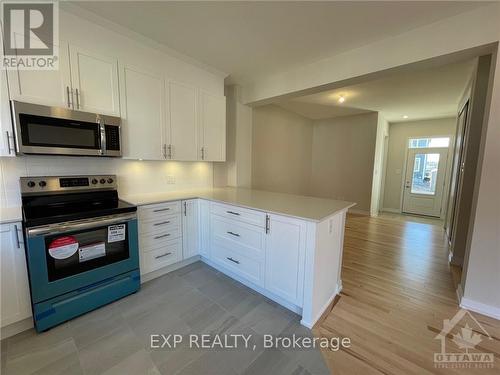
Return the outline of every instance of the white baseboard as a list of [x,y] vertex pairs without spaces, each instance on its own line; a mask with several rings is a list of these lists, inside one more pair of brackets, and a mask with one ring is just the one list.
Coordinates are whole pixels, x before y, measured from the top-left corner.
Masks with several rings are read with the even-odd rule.
[[400,214],[402,213],[400,209],[388,208],[382,208],[381,210],[382,212],[386,212]]
[[463,297],[463,292],[461,284],[458,284],[456,291],[457,298],[459,306],[461,305],[461,301]]
[[320,313],[311,321],[305,321],[303,318],[300,322],[300,323],[311,330],[314,326],[329,307],[337,295],[339,295],[342,289],[342,281],[340,280],[337,285],[335,293],[330,297],[328,301],[324,304],[320,310]]
[[460,300],[460,307],[495,319],[500,319],[500,308],[492,306],[479,302],[472,300],[462,296]]
[[359,214],[359,215],[370,216],[370,212],[366,210],[364,210],[353,208],[349,208],[348,211],[348,213]]

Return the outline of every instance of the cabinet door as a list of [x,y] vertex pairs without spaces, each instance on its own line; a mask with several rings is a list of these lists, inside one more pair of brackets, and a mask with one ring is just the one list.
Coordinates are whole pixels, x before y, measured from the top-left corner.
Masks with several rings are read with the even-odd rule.
[[163,142],[164,120],[163,79],[159,76],[154,75],[133,67],[126,66],[121,70],[123,114],[122,115],[122,135],[123,157],[128,158],[152,160],[163,160]]
[[8,90],[7,85],[7,75],[5,70],[0,70],[0,129],[1,133],[0,140],[0,156],[15,156],[14,136],[10,111]]
[[15,224],[4,224],[0,225],[0,266],[1,288],[1,326],[3,327],[31,316],[31,308],[28,281],[24,247],[22,240],[21,223]]
[[68,45],[61,42],[59,48],[59,70],[9,70],[10,99],[38,104],[60,107],[71,107],[72,103],[71,92],[71,82],[69,60]]
[[199,200],[199,211],[200,217],[199,224],[200,222],[199,241],[199,249],[200,255],[206,258],[210,258],[210,241],[209,237],[210,227],[210,203],[205,200]]
[[75,46],[70,45],[71,74],[74,93],[74,108],[79,110],[120,116],[119,97],[118,70],[117,59],[110,57],[102,56]]
[[170,139],[171,150],[169,150],[170,159],[186,161],[193,161],[197,160],[198,141],[197,136],[196,107],[196,88],[176,82],[168,82],[169,93],[170,131],[171,141]]
[[200,111],[199,109],[200,138],[202,139],[201,160],[210,161],[225,161],[226,157],[226,116],[225,97],[217,97],[204,92],[200,92],[199,101]]
[[199,207],[197,198],[190,200],[186,200],[182,202],[183,212],[182,220],[183,246],[183,259],[189,258],[199,254]]
[[267,290],[286,300],[299,306],[302,306],[304,265],[306,241],[306,223],[301,220],[270,214],[269,217],[269,229],[266,238],[266,259],[265,286]]

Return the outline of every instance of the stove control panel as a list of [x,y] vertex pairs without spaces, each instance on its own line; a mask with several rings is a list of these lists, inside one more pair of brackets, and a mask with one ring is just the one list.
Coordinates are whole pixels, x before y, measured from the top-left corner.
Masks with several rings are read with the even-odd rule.
[[85,176],[79,175],[77,176],[48,176],[26,177],[21,177],[20,182],[22,195],[26,194],[51,192],[56,193],[72,192],[81,190],[112,189],[116,189],[117,187],[115,175],[95,175]]

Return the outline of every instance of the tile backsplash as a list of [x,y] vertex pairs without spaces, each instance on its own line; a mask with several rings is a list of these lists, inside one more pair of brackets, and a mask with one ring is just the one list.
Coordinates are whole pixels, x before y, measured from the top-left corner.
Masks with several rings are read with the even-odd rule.
[[23,156],[11,158],[0,158],[0,207],[20,206],[19,178],[23,176],[52,175],[105,174],[117,174],[119,194],[124,195],[128,194],[149,193],[187,189],[213,187],[213,163],[201,162],[148,161],[103,158],[49,156]]

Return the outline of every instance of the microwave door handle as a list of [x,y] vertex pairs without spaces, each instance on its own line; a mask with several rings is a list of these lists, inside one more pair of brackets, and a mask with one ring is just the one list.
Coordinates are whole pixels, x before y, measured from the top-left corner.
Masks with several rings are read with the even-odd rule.
[[107,216],[100,218],[94,218],[70,222],[59,223],[27,229],[26,232],[28,237],[32,237],[36,236],[45,235],[58,234],[72,231],[90,229],[112,224],[128,222],[137,218],[136,213],[131,213],[127,214],[120,214]]
[[105,127],[104,120],[101,118],[98,119],[100,131],[100,138],[101,148],[100,153],[101,155],[105,155],[106,153],[106,140]]

